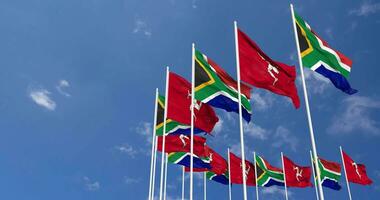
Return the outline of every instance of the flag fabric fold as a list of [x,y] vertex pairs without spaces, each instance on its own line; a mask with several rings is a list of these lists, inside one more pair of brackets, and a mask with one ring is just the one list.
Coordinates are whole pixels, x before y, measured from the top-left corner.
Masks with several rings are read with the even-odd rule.
[[284,175],[282,170],[278,168],[272,166],[265,160],[261,157],[257,155],[256,156],[256,162],[257,178],[257,182],[258,186],[268,187],[276,185],[279,186],[284,186]]
[[[226,72],[212,60],[205,55],[200,52],[201,51],[195,50],[195,98],[200,101],[208,104],[214,107],[222,109],[228,112],[232,112],[239,113],[239,108],[238,95],[237,82]],[[248,122],[250,121],[251,117],[250,92],[251,88],[244,84],[241,84],[241,91],[242,115],[244,119]]]
[[[167,118],[174,120],[180,123],[187,124],[191,124],[191,90],[191,84],[186,80],[180,76],[174,73],[170,72],[169,75],[169,82],[168,103]],[[194,104],[194,126],[210,134],[218,120],[219,120],[214,111],[212,107],[199,101],[195,101]]]
[[300,166],[296,164],[286,156],[283,156],[284,168],[285,175],[286,179],[286,183],[287,187],[302,187],[300,188],[312,186],[311,181],[310,183],[311,173],[311,167],[306,167]]
[[339,163],[334,162],[325,160],[321,158],[319,158],[318,166],[320,170],[320,178],[322,185],[322,186],[335,190],[340,190],[341,188],[339,182],[341,175],[341,167]]
[[343,157],[343,161],[345,166],[347,178],[349,182],[356,183],[362,185],[368,185],[372,184],[372,180],[369,178],[367,174],[365,165],[356,163],[350,156],[343,151],[342,150]]
[[215,172],[207,171],[206,174],[206,178],[222,184],[227,185],[229,184],[228,176],[228,172],[219,175],[214,173]]
[[299,108],[300,104],[300,100],[298,94],[295,82],[296,78],[296,71],[294,66],[289,66],[283,63],[279,62],[273,60],[263,52],[257,44],[252,40],[242,31],[238,28],[238,42],[240,65],[240,72],[241,80],[247,83],[256,87],[266,89],[274,93],[285,96],[289,97],[292,101],[295,107]]
[[351,71],[352,61],[347,57],[338,51],[331,48],[328,43],[321,38],[311,29],[310,25],[305,22],[298,14],[294,13],[295,17],[296,29],[298,37],[298,42],[303,66],[312,70],[322,75],[327,78],[333,83],[335,87],[346,93],[350,95],[355,94],[358,90],[351,88],[351,87],[347,79]]
[[[168,154],[168,162],[175,164],[181,165],[186,167],[190,167],[190,165],[191,153],[187,152],[173,152]],[[204,168],[211,169],[211,166],[207,159],[201,156],[196,156],[198,155],[193,154],[193,168]]]
[[[179,152],[190,152],[191,140],[191,136],[189,136],[181,134],[182,135],[169,135],[165,136],[165,151],[166,153]],[[194,136],[193,145],[193,153],[199,156],[205,156],[206,154],[205,147],[206,139],[202,137],[198,136]],[[163,136],[158,136],[157,151],[162,151]]]

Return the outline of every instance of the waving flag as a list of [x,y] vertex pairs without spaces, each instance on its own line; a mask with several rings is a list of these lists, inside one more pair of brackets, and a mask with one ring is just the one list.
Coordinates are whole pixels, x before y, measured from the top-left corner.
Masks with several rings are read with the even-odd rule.
[[[191,154],[187,152],[172,152],[174,153],[169,153],[168,158],[168,162],[180,165],[187,167],[190,167],[190,164]],[[193,155],[193,165],[194,169],[197,168],[204,168],[211,169],[210,162],[209,164],[208,160],[203,157],[198,156],[194,154]]]
[[330,161],[329,161],[319,158],[318,167],[319,165],[320,173],[320,179],[322,183],[322,186],[327,187],[334,190],[340,190],[341,188],[341,186],[339,184],[339,180],[341,176],[341,168],[340,164]]
[[366,168],[365,165],[356,163],[343,151],[342,150],[343,156],[343,158],[345,166],[347,177],[349,182],[355,183],[363,185],[368,185],[372,184],[372,180],[367,176]]
[[[242,160],[234,154],[230,152],[230,170],[231,183],[238,184],[243,184],[242,169]],[[246,168],[244,177],[246,180],[246,184],[250,186],[255,186],[256,184],[255,182],[254,165],[250,162],[246,160],[245,163]]]
[[[168,119],[171,119],[184,124],[191,124],[191,88],[191,84],[186,80],[178,75],[174,73],[170,72],[169,77],[168,107],[167,116]],[[214,111],[212,107],[199,101],[196,101],[194,107],[194,119],[195,127],[209,133],[212,131],[215,125],[219,120]]]
[[[195,98],[200,101],[208,104],[214,107],[220,108],[225,110],[229,112],[239,112],[238,105],[238,97],[237,82],[226,72],[213,61],[201,52],[197,50],[195,52]],[[251,88],[244,84],[241,84],[241,90],[242,114],[244,119],[248,122],[250,121],[251,117],[250,92]]]
[[[190,125],[183,124],[167,118],[166,123],[166,135],[171,134],[190,134]],[[162,136],[163,134],[163,127],[165,104],[165,97],[161,95],[158,96],[157,105],[157,116],[156,131],[156,135],[158,136]],[[193,133],[200,133],[203,132],[199,129],[195,128]]]
[[351,95],[357,92],[357,90],[353,89],[350,85],[347,79],[351,70],[352,62],[350,59],[338,51],[333,49],[329,46],[327,42],[320,38],[311,28],[299,15],[295,13],[295,17],[298,40],[301,57],[303,66],[309,68],[314,71],[324,76],[329,79],[333,83],[335,87],[346,93]]
[[297,165],[287,157],[283,155],[284,166],[284,170],[286,177],[286,183],[288,187],[305,187],[312,186],[311,181],[310,183],[311,173],[311,167],[304,167]]
[[213,181],[226,185],[230,184],[229,183],[228,176],[228,172],[219,175],[214,173],[215,172],[208,171],[207,173],[206,171],[206,176],[209,180],[213,180]]
[[284,186],[284,175],[282,170],[278,168],[272,166],[265,160],[261,157],[256,155],[256,159],[257,179],[257,184],[260,186],[269,187],[274,185],[283,186]]
[[294,66],[290,66],[273,60],[263,52],[255,42],[248,37],[245,33],[238,29],[238,39],[240,66],[240,70],[241,80],[256,87],[263,88],[280,95],[287,96],[291,99],[295,107],[299,109],[300,102],[295,83],[296,77],[296,71]]
[[[204,172],[209,171],[219,175],[225,174],[228,170],[228,165],[226,160],[220,155],[212,149],[206,145],[204,148],[204,153],[205,161],[207,160],[210,164],[211,165],[211,169],[203,168],[205,169],[196,169],[193,171],[200,172]],[[190,170],[189,168],[185,168],[185,171],[189,172]]]
[[[190,152],[190,146],[191,146],[190,142],[191,136],[189,136],[181,134],[182,135],[171,135],[165,136],[165,151],[166,153],[179,152]],[[199,156],[205,156],[206,153],[205,148],[206,139],[202,137],[198,136],[194,136],[194,144],[193,149],[195,154]],[[159,136],[158,139],[158,145],[157,147],[158,151],[162,151],[162,142],[163,136]]]

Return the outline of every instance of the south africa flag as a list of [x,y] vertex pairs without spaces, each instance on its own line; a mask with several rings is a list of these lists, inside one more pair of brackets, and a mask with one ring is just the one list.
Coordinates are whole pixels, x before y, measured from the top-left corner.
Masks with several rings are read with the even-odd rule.
[[[223,109],[229,112],[239,112],[239,107],[237,83],[233,78],[213,61],[199,51],[197,49],[195,52],[195,98],[200,101],[208,104],[214,107]],[[248,122],[250,121],[251,117],[250,92],[251,88],[244,84],[241,84],[241,92],[242,114],[244,119]]]
[[340,190],[341,188],[341,186],[339,184],[339,180],[341,176],[341,168],[340,164],[330,161],[329,161],[319,158],[318,167],[319,165],[320,172],[321,174],[320,179],[322,183],[322,186],[327,187],[334,190]]
[[284,186],[284,175],[282,170],[278,168],[272,166],[265,160],[261,157],[256,155],[257,184],[259,186],[269,187],[274,185],[283,186]]
[[213,172],[209,171],[207,171],[206,174],[207,179],[212,180],[219,183],[226,185],[228,185],[229,182],[228,177],[228,173],[227,171],[223,174],[218,175]]

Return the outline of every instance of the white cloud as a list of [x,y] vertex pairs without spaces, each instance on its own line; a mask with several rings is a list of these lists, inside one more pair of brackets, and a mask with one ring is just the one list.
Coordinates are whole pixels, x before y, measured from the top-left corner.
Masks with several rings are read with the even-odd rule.
[[145,137],[146,137],[146,141],[148,142],[148,145],[152,143],[153,130],[152,129],[152,123],[147,122],[143,122],[141,123],[136,127],[135,131],[139,134]]
[[216,133],[214,134],[219,134],[223,129],[223,122],[225,122],[221,119],[219,119],[219,120],[216,124],[213,131]]
[[31,89],[29,93],[30,98],[38,105],[43,107],[51,111],[54,111],[56,107],[56,103],[49,97],[50,93],[48,90],[44,89]]
[[89,177],[85,176],[84,178],[83,176],[83,180],[85,185],[86,190],[91,191],[96,191],[100,189],[100,183],[97,181],[92,181]]
[[[276,186],[271,186],[273,187],[262,187],[262,189],[260,188],[262,190],[258,190],[262,192],[261,193],[265,195],[269,195],[273,196],[274,195],[278,195],[285,196],[285,190],[282,188],[280,188]],[[288,189],[288,197],[292,195],[292,191],[291,193]],[[282,198],[284,197],[280,198],[280,199],[284,199]]]
[[284,146],[288,146],[292,149],[290,150],[296,151],[296,149],[298,145],[298,138],[291,134],[291,133],[288,129],[282,126],[279,126],[276,130],[274,136],[274,143],[272,143],[272,146],[278,148]]
[[119,152],[127,155],[132,158],[136,157],[135,156],[138,152],[138,151],[134,149],[131,145],[127,144],[122,144],[124,145],[116,146],[115,145],[115,149],[119,151]]
[[141,178],[137,178],[125,177],[124,180],[125,183],[128,184],[136,184],[141,182]]
[[[308,69],[303,69],[307,87],[310,90],[307,90],[311,92],[314,94],[323,94],[328,87],[329,87],[330,82],[331,81],[318,73]],[[301,78],[299,75],[299,80],[301,85]]]
[[374,135],[379,135],[380,133],[379,123],[371,117],[371,111],[380,109],[380,101],[372,99],[368,97],[360,96],[354,95],[356,96],[350,96],[343,100],[343,110],[340,115],[336,115],[333,119],[332,123],[328,129],[329,133],[338,135],[341,134],[345,134],[350,133],[356,130],[361,133],[368,133]]
[[248,123],[250,124],[244,124],[244,133],[254,138],[262,140],[266,140],[268,138],[269,132],[269,131],[261,127],[260,126],[253,123]]
[[147,23],[141,19],[136,19],[135,21],[135,25],[133,31],[134,34],[136,34],[140,33],[144,35],[149,38],[150,37],[152,36],[152,32],[151,31],[148,27]]
[[56,87],[57,91],[62,95],[68,97],[72,96],[68,93],[64,91],[64,89],[70,87],[70,85],[68,81],[66,80],[60,80],[57,86]]
[[198,7],[197,4],[197,0],[192,0],[192,8],[196,9]]
[[359,8],[355,9],[349,11],[349,14],[353,14],[359,16],[367,16],[371,14],[374,14],[380,11],[380,3],[374,3],[367,1],[363,1],[360,6]]
[[333,39],[333,32],[331,27],[327,28],[326,27],[325,31],[324,31],[327,36],[331,39]]
[[262,111],[266,110],[272,106],[274,101],[274,97],[271,95],[274,95],[267,92],[263,94],[261,91],[260,93],[256,91],[256,92],[251,94],[251,98],[253,103],[253,109],[255,110]]

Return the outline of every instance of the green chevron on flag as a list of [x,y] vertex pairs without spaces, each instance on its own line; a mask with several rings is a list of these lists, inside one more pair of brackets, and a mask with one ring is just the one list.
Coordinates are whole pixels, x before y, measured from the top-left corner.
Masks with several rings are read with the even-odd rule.
[[265,160],[261,157],[256,155],[257,184],[259,186],[269,187],[274,185],[283,186],[284,186],[284,175],[282,170],[278,168],[272,166]]
[[[163,135],[163,131],[165,103],[165,97],[161,95],[158,96],[157,105],[157,117],[156,130],[156,134],[157,136],[161,136]],[[185,133],[189,131],[191,127],[188,125],[177,122],[170,119],[167,119],[166,122],[166,135],[177,132],[180,133]]]

